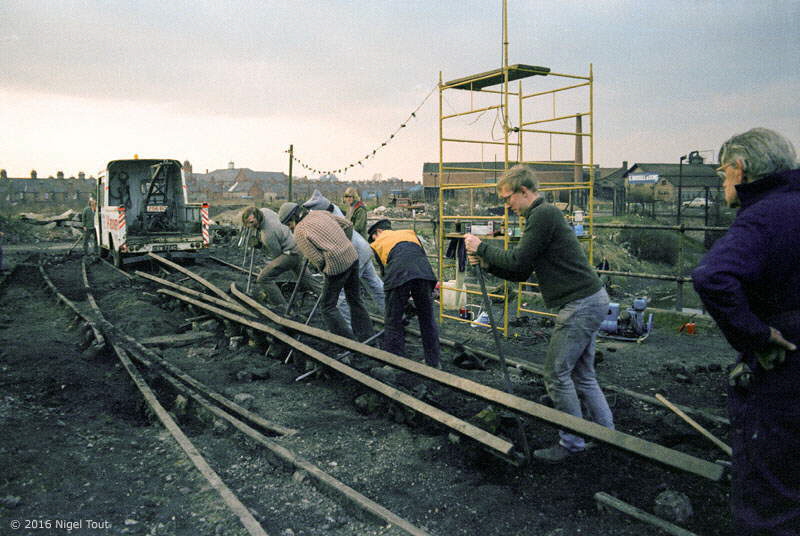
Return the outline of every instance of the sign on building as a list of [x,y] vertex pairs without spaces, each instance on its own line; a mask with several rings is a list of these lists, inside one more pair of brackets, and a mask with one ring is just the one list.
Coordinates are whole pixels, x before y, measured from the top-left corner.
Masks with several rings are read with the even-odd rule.
[[640,174],[632,174],[628,176],[628,184],[642,184],[657,183],[659,179],[659,174],[648,174],[642,173]]

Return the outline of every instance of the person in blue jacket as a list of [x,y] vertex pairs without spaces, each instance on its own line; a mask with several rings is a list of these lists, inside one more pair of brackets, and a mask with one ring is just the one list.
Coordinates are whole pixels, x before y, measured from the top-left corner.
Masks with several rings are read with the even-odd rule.
[[692,273],[694,287],[727,340],[738,353],[737,363],[729,374],[728,410],[731,419],[732,467],[731,507],[738,535],[800,535],[800,463],[796,460],[800,441],[800,356],[796,344],[800,339],[800,177],[795,150],[786,138],[768,129],[756,128],[727,140],[720,149],[718,173],[723,180],[725,203],[740,208],[727,233],[717,241]]

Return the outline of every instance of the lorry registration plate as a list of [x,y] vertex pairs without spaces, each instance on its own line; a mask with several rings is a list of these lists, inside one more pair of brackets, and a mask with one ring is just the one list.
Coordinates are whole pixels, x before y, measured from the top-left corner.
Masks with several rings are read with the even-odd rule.
[[163,205],[148,205],[147,208],[147,212],[153,212],[155,213],[166,212],[167,208],[167,206]]

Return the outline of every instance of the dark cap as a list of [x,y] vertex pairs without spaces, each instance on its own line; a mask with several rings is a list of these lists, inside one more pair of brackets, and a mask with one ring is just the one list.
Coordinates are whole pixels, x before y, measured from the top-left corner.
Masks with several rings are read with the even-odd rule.
[[370,243],[373,241],[372,235],[378,230],[391,230],[391,220],[383,218],[379,220],[370,226],[367,232],[367,236]]

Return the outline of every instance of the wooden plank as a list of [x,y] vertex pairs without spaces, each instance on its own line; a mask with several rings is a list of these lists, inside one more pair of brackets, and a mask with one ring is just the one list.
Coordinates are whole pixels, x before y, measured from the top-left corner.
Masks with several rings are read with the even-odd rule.
[[[652,396],[641,393],[613,384],[602,384],[601,386],[604,390],[618,393],[660,407],[661,403]],[[698,408],[675,404],[675,406],[688,414],[699,416],[717,424],[730,425],[730,421],[726,418]],[[481,349],[468,346],[440,336],[440,343],[450,347],[460,346],[481,357],[499,362],[499,358],[497,355]],[[506,357],[507,364],[540,376],[544,375],[543,368],[535,364]],[[406,332],[421,337],[421,333],[414,328],[406,327]],[[376,322],[383,323],[383,319],[374,315],[370,317]]]
[[604,492],[598,492],[593,496],[598,503],[598,506],[602,505],[613,508],[634,518],[656,527],[674,536],[697,536],[695,533],[691,532],[629,504],[614,497]]
[[206,340],[216,336],[215,332],[203,331],[193,331],[185,333],[164,335],[151,337],[143,339],[139,342],[147,346],[160,346],[179,347]]
[[659,393],[655,395],[656,399],[664,404],[668,408],[674,412],[683,419],[691,426],[718,447],[729,456],[732,456],[732,448],[723,442],[687,415]]
[[172,291],[162,289],[161,292],[210,311],[218,315],[266,333],[325,365],[382,394],[464,435],[472,438],[487,447],[505,456],[509,456],[513,448],[513,444],[417,399],[389,385],[383,383],[332,358],[278,330],[259,322],[253,321],[233,313],[198,301],[190,297],[181,295]]
[[124,350],[116,344],[111,344],[135,384],[159,419],[195,466],[233,512],[252,536],[267,536],[266,532],[247,508],[230,489],[210,466],[189,439],[178,426],[158,400]]
[[135,273],[138,276],[190,295],[200,298],[214,304],[232,309],[247,316],[256,317],[250,310],[233,301],[220,299],[197,290],[186,287],[154,275],[136,270]]
[[190,277],[203,285],[224,300],[233,302],[234,300],[226,293],[205,279],[191,271],[169,260],[149,251],[148,256]]
[[716,481],[722,477],[724,470],[722,466],[639,438],[619,431],[609,429],[597,424],[531,401],[449,373],[346,338],[281,317],[244,294],[232,282],[231,291],[235,296],[271,320],[281,325],[344,347],[383,362],[433,380],[525,414],[612,445],[622,449],[688,472]]

